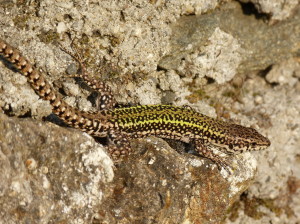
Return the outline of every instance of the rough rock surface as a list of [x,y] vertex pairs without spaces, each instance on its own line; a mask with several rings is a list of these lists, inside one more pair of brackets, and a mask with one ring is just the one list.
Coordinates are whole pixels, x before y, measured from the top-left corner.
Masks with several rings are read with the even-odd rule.
[[287,59],[297,53],[300,36],[300,10],[296,10],[293,17],[280,23],[275,24],[271,26],[261,20],[256,19],[254,15],[245,15],[242,10],[240,4],[228,4],[224,6],[219,10],[201,16],[193,17],[188,16],[180,18],[173,26],[173,35],[171,39],[170,54],[165,56],[159,61],[159,66],[164,69],[170,69],[177,70],[182,76],[190,78],[201,78],[207,76],[213,78],[219,83],[223,83],[232,79],[237,74],[242,74],[264,69],[269,66]]
[[223,219],[224,212],[249,185],[254,175],[256,167],[256,160],[249,153],[241,155],[234,159],[235,168],[234,175],[229,176],[224,170],[220,173],[214,164],[205,159],[179,154],[171,148],[162,140],[154,138],[149,138],[150,143],[146,141],[137,141],[133,144],[134,154],[125,162],[118,164],[114,175],[112,162],[100,145],[87,135],[76,130],[57,126],[50,123],[40,122],[27,119],[8,118],[5,114],[0,114],[1,184],[1,194],[0,198],[1,208],[0,218],[3,223],[21,223],[25,222],[44,223],[55,223],[59,222],[78,223],[98,222],[103,223],[127,223],[138,222],[157,223],[206,222],[210,221],[217,222]]
[[[57,119],[46,117],[52,112],[49,104],[41,100],[28,85],[24,77],[8,68],[0,61],[0,109],[7,115],[0,114],[0,189],[1,219],[8,223],[28,222],[43,223],[221,223],[297,223],[300,218],[300,175],[299,171],[300,123],[300,79],[299,66],[300,26],[299,1],[251,1],[258,11],[253,14],[246,10],[252,4],[240,4],[235,1],[176,1],[127,1],[70,1],[47,0],[39,1],[0,1],[0,36],[16,47],[44,72],[48,80],[62,93],[69,104],[83,110],[93,110],[88,90],[80,81],[67,78],[64,73],[72,73],[77,69],[71,57],[60,50],[54,42],[59,42],[68,47],[72,39],[82,55],[91,74],[110,83],[118,100],[123,103],[135,102],[144,104],[167,103],[192,106],[196,110],[213,117],[226,118],[247,126],[252,126],[271,139],[272,145],[267,151],[242,154],[232,158],[235,172],[231,175],[217,169],[209,160],[171,149],[163,140],[152,138],[133,142],[134,154],[112,170],[112,162],[105,154],[102,146],[86,135],[64,126],[59,127],[48,122],[36,121],[45,117],[58,123]],[[173,148],[182,148],[181,144],[175,144]],[[22,118],[10,118],[6,115],[17,116]],[[266,21],[260,18],[267,13]]]
[[[283,61],[278,65],[273,67],[268,74],[272,74],[273,78],[283,76],[277,83],[273,88],[265,88],[261,79],[259,87],[257,80],[251,80],[245,84],[246,91],[254,91],[263,95],[263,97],[257,94],[251,95],[245,94],[244,101],[250,103],[243,109],[248,110],[253,106],[250,104],[258,104],[256,112],[263,117],[264,121],[260,126],[268,126],[267,134],[271,140],[272,144],[269,150],[260,153],[263,155],[258,158],[258,174],[255,182],[248,190],[236,206],[244,208],[233,213],[232,217],[238,215],[239,219],[232,218],[228,223],[258,223],[256,224],[269,222],[276,223],[298,223],[300,219],[299,206],[300,190],[300,165],[299,160],[300,138],[300,106],[299,59],[294,58]],[[281,82],[280,80],[288,80],[288,85],[285,81]],[[296,83],[294,79],[298,79]],[[274,80],[269,76],[270,79]]]
[[78,223],[85,223],[90,220],[97,214],[99,206],[109,191],[109,183],[114,179],[113,163],[99,144],[95,143],[94,139],[87,135],[72,129],[63,128],[49,123],[33,121],[32,119],[25,119],[9,118],[0,112],[0,171],[0,200],[1,208],[0,217],[1,223],[55,223],[59,222]]
[[299,4],[300,2],[299,0],[291,0],[287,1],[283,0],[271,0],[273,1],[265,0],[241,0],[241,2],[245,2],[249,3],[249,2],[253,3],[256,9],[261,13],[263,13],[269,15],[271,23],[278,21],[280,21],[288,18],[289,17],[293,16],[295,9]]

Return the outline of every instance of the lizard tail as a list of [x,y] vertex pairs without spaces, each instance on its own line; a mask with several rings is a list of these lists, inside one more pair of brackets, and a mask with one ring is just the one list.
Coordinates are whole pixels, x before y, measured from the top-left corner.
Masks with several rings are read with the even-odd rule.
[[[71,126],[82,130],[88,133],[93,134],[94,130],[97,129],[99,130],[103,128],[100,123],[100,119],[95,119],[94,119],[92,114],[80,111],[78,109],[74,108],[67,104],[57,92],[53,88],[45,78],[43,74],[36,69],[18,50],[8,44],[0,38],[0,55],[5,59],[12,64],[18,69],[20,73],[26,77],[31,86],[39,96],[45,100],[49,101],[52,107],[52,112],[62,119],[66,123]],[[97,118],[99,118],[102,116],[97,115]]]

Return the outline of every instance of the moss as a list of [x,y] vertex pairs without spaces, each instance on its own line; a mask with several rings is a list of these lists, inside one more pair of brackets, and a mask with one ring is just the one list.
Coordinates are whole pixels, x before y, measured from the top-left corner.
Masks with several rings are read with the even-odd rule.
[[90,41],[88,35],[87,35],[83,33],[81,37],[82,38],[77,39],[77,42],[81,44],[82,45],[87,45],[89,42]]
[[222,93],[222,96],[233,99],[233,100],[241,102],[242,95],[245,94],[246,94],[246,90],[244,88],[232,86],[232,87],[226,90]]
[[263,205],[262,200],[262,199],[255,198],[249,199],[247,196],[243,197],[242,195],[242,199],[244,202],[245,207],[244,210],[245,214],[252,218],[257,220],[262,218],[262,217],[266,215],[264,212],[259,211],[259,206]]
[[235,98],[237,94],[237,92],[236,91],[228,90],[226,91],[225,91],[221,94],[225,97]]
[[19,15],[13,18],[13,23],[14,21],[15,26],[21,29],[27,28],[28,26],[28,21],[30,17],[31,16],[24,14],[26,15]]
[[238,218],[239,214],[239,210],[241,206],[241,201],[238,201],[234,203],[228,211],[229,216],[228,217],[229,220],[233,222]]
[[262,95],[258,92],[253,92],[252,96],[254,97],[259,96],[260,96]]
[[272,212],[276,214],[276,216],[280,216],[282,214],[283,210],[282,208],[277,206],[276,203],[277,205],[277,201],[276,201],[273,199],[261,199],[261,204],[272,211]]
[[14,25],[19,28],[22,29],[26,29],[28,28],[28,24],[30,24],[29,20],[36,17],[37,13],[37,12],[39,9],[39,1],[30,1],[30,3],[28,6],[28,1],[24,0],[18,0],[14,3],[9,4],[11,3],[8,2],[14,2],[12,1],[4,1],[3,6],[4,7],[8,8],[15,7],[15,5],[18,9],[18,12],[14,18],[13,19]]
[[41,42],[43,42],[47,44],[54,42],[59,39],[59,34],[56,32],[52,30],[48,30],[50,31],[40,33],[38,36],[38,38],[39,38]]
[[[241,195],[241,199],[240,201],[244,202],[244,213],[248,216],[256,220],[258,220],[262,218],[262,217],[266,215],[265,213],[260,211],[259,207],[264,207],[268,209],[272,212],[277,216],[279,216],[283,213],[284,209],[283,208],[276,205],[278,200],[274,199],[264,199],[253,197],[255,198],[248,198],[247,194],[243,194]],[[238,212],[232,208],[229,218],[233,221],[237,218],[236,213]]]
[[113,36],[110,36],[109,39],[111,43],[112,46],[114,47],[118,46],[121,42],[121,39],[117,37]]
[[230,119],[230,117],[229,110],[222,104],[218,101],[214,101],[214,103],[209,105],[213,107],[214,107],[216,112],[217,116],[218,119],[222,118],[222,117],[228,120]]
[[209,99],[209,97],[206,93],[206,92],[201,89],[200,90],[192,91],[194,92],[185,98],[191,103],[195,103],[200,100],[207,99]]

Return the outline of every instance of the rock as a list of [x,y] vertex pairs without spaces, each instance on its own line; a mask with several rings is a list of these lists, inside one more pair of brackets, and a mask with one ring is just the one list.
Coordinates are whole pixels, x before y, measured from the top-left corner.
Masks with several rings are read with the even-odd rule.
[[97,211],[97,208],[109,190],[109,184],[113,179],[114,176],[112,160],[107,156],[102,147],[98,144],[89,136],[73,129],[63,128],[50,123],[39,122],[28,119],[9,118],[0,112],[0,151],[1,155],[0,162],[0,199],[1,209],[0,220],[4,223],[52,223],[58,222],[79,223],[86,223],[91,220]]
[[271,23],[272,22],[281,21],[287,19],[287,18],[292,16],[296,8],[299,4],[299,0],[291,0],[287,1],[283,0],[274,0],[270,1],[266,0],[242,0],[242,2],[249,2],[253,3],[255,7],[258,11],[259,13],[263,13],[269,15]]
[[[52,42],[59,42],[68,48],[73,39],[86,64],[90,77],[101,78],[111,86],[118,101],[122,103],[171,103],[175,105],[188,105],[200,112],[213,117],[223,117],[246,126],[253,126],[273,142],[268,150],[255,153],[238,155],[233,161],[235,172],[231,177],[219,171],[209,160],[185,153],[183,148],[181,154],[168,147],[163,140],[151,139],[133,142],[135,154],[115,166],[114,175],[111,160],[102,154],[103,147],[86,135],[71,129],[29,119],[41,120],[51,114],[50,104],[40,99],[28,85],[25,78],[9,69],[0,61],[0,111],[10,116],[23,118],[8,118],[1,113],[0,164],[1,222],[10,223],[28,222],[33,223],[91,223],[148,223],[159,222],[210,223],[223,221],[225,211],[235,200],[234,207],[225,223],[298,223],[300,218],[299,174],[300,76],[295,61],[299,60],[299,11],[294,1],[277,0],[273,1],[255,0],[245,4],[240,1],[197,0],[149,1],[129,0],[110,1],[46,0],[39,3],[32,1],[0,1],[0,36],[16,47],[34,64],[45,73],[46,77],[71,105],[87,111],[92,110],[87,90],[72,79],[61,79],[65,72],[72,74],[77,68],[73,59],[62,51]],[[252,156],[258,157],[257,175],[255,171],[256,163]],[[54,115],[53,121],[59,123]]]
[[[257,20],[254,15],[245,15],[237,2],[224,5],[226,6],[207,14],[196,17],[181,17],[176,24],[173,25],[173,35],[170,40],[171,46],[171,54],[166,55],[159,61],[159,67],[168,70],[172,69],[178,71],[184,77],[202,77],[206,75],[205,68],[209,68],[210,63],[214,62],[210,69],[209,74],[218,73],[222,74],[223,80],[219,74],[217,79],[212,75],[207,76],[214,78],[218,83],[227,81],[236,74],[247,74],[256,71],[265,69],[272,64],[290,58],[296,50],[300,40],[299,24],[300,18],[300,10],[295,10],[294,17],[283,22],[271,26],[265,23],[261,20]],[[222,36],[225,31],[228,37],[214,45],[212,41],[222,40]],[[199,60],[206,57],[207,59],[204,69]],[[217,49],[222,45],[220,52],[213,57],[209,57],[213,52],[217,52]],[[240,46],[241,50],[235,50],[238,46]],[[223,75],[228,72],[231,76]],[[215,32],[220,29],[223,32]],[[285,37],[288,33],[288,38]],[[255,34],[251,31],[255,31]]]
[[170,147],[163,140],[155,138],[134,141],[132,145],[135,152],[128,159],[118,164],[114,175],[112,162],[103,150],[102,146],[97,143],[89,136],[73,129],[60,127],[49,123],[35,121],[27,119],[10,118],[0,113],[0,143],[1,163],[0,181],[2,213],[0,219],[6,223],[30,222],[37,223],[62,222],[75,223],[86,223],[91,220],[102,223],[128,223],[139,222],[173,223],[198,222],[205,223],[218,222],[224,218],[226,211],[235,200],[249,185],[254,176],[256,168],[256,160],[248,153],[239,155],[233,159],[234,174],[230,175],[224,170],[220,172],[212,162],[206,159],[184,153],[180,154]]
[[224,219],[227,210],[238,197],[252,182],[256,168],[256,160],[249,154],[242,154],[233,159],[234,171],[233,175],[228,175],[225,170],[219,171],[216,166],[210,160],[184,153],[180,154],[166,144],[163,140],[154,137],[143,140],[135,141],[133,145],[134,150],[134,155],[129,157],[128,161],[118,166],[116,173],[114,184],[114,197],[108,198],[102,210],[103,212],[108,205],[111,211],[109,220],[105,219],[108,223],[114,223],[114,219],[117,223],[163,223],[218,223]]
[[285,60],[280,63],[274,65],[271,69],[266,76],[266,80],[270,83],[275,84],[281,84],[279,85],[287,84],[290,86],[294,86],[298,81],[300,77],[300,65],[299,60],[298,62],[296,58],[290,58],[286,60]]

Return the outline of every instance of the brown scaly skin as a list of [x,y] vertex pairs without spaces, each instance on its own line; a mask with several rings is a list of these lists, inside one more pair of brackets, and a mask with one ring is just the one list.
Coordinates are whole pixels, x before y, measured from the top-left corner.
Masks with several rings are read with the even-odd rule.
[[169,139],[173,139],[195,144],[195,150],[201,155],[210,159],[216,163],[220,168],[223,167],[229,171],[228,165],[226,161],[215,153],[213,148],[226,153],[237,153],[246,151],[261,150],[270,146],[270,141],[265,137],[258,133],[255,129],[214,119],[197,112],[189,108],[166,105],[151,105],[112,109],[116,103],[110,89],[105,83],[89,79],[81,62],[75,57],[82,67],[83,73],[79,76],[84,79],[91,88],[100,92],[100,95],[102,104],[98,113],[86,113],[79,110],[68,105],[54,89],[50,85],[41,73],[25,58],[15,49],[4,41],[0,39],[0,55],[15,66],[27,79],[36,93],[44,99],[49,101],[52,106],[52,111],[69,125],[97,137],[107,137],[111,139],[113,144],[110,145],[108,149],[113,158],[117,159],[122,156],[127,155],[130,151],[130,145],[128,140],[134,138],[143,138],[149,136],[155,136]]

